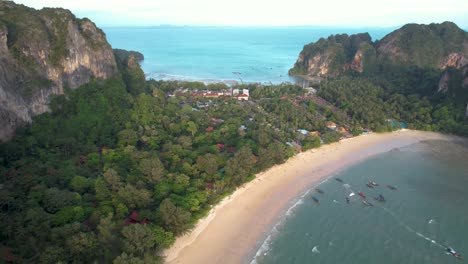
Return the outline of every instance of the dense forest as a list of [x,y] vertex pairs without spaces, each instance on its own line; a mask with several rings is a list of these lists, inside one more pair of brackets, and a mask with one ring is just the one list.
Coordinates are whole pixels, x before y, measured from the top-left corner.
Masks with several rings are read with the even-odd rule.
[[[326,131],[326,116],[322,116],[318,108],[310,107],[308,102],[297,103],[292,99],[303,94],[302,88],[289,84],[274,86],[248,85],[240,88],[249,88],[254,101],[238,101],[231,98],[208,99],[191,97],[190,90],[207,89],[217,90],[226,89],[225,85],[205,85],[201,83],[188,83],[153,81],[141,82],[141,72],[125,71],[122,78],[104,81],[96,80],[75,90],[68,90],[65,95],[54,97],[50,104],[51,112],[35,117],[32,125],[18,130],[14,139],[0,146],[0,221],[1,257],[8,262],[66,263],[89,263],[96,260],[101,263],[150,263],[162,261],[156,254],[173,243],[175,237],[185,232],[216,203],[240,185],[254,178],[255,173],[285,161],[295,153],[300,143],[307,149],[320,146],[320,137],[298,134],[296,129],[305,128],[335,135],[327,137],[327,143],[338,140],[336,132]],[[176,94],[181,89],[189,92]]]
[[[51,112],[35,117],[32,125],[18,130],[14,139],[0,146],[0,251],[2,259],[7,262],[70,263],[155,263],[164,261],[157,253],[172,244],[177,236],[187,231],[218,202],[242,184],[254,178],[256,173],[283,162],[299,151],[317,147],[324,143],[335,142],[346,135],[338,130],[327,128],[327,122],[332,121],[355,136],[365,130],[388,131],[400,128],[390,120],[406,122],[410,128],[440,131],[468,135],[468,126],[462,110],[453,100],[432,97],[398,86],[384,78],[359,75],[348,75],[322,82],[317,94],[308,94],[303,88],[291,84],[271,85],[247,84],[235,88],[250,90],[251,101],[239,101],[232,97],[210,98],[195,96],[195,91],[205,90],[220,91],[229,89],[226,85],[185,82],[144,81],[141,69],[127,67],[134,62],[119,59],[122,77],[105,81],[96,80],[75,90],[68,90],[65,95],[54,97],[50,104]],[[411,80],[405,80],[410,85],[417,85]]]

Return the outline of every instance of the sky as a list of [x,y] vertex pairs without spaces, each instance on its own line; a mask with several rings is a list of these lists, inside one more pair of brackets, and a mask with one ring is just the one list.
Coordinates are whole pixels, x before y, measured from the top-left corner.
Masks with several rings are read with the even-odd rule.
[[70,10],[79,17],[88,17],[101,27],[116,26],[152,26],[168,24],[173,25],[222,26],[346,26],[355,27],[389,27],[398,26],[408,23],[438,23],[446,21],[453,21],[461,28],[468,29],[468,0],[332,0],[189,0],[117,0],[107,1],[85,0],[15,0],[15,2],[39,9],[43,7],[62,7]]

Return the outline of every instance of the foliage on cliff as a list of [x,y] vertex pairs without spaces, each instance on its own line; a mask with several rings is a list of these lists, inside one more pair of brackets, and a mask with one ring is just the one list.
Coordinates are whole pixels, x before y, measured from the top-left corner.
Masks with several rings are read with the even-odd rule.
[[393,118],[407,121],[411,128],[435,130],[468,135],[466,115],[468,117],[468,33],[457,27],[454,23],[445,22],[441,24],[420,25],[409,24],[389,34],[379,41],[373,42],[361,35],[337,35],[306,45],[289,74],[301,74],[329,78],[321,84],[320,95],[348,113],[359,126],[368,127],[378,130],[385,130],[387,125],[386,119]]
[[116,77],[117,73],[117,66],[112,50],[105,37],[104,32],[88,19],[78,19],[68,10],[57,8],[46,8],[39,10],[16,4],[10,1],[0,1],[0,102],[0,115],[4,118],[0,119],[0,140],[8,139],[17,127],[25,124],[31,121],[31,116],[48,111],[48,105],[51,94],[62,94],[65,89],[74,89],[88,82],[93,78],[100,78],[104,79]]
[[[387,67],[396,66],[413,66],[424,69],[442,69],[448,66],[459,68],[468,62],[468,33],[461,29],[451,22],[445,22],[441,24],[420,25],[416,24],[408,24],[399,29],[392,32],[380,40],[372,42],[368,33],[349,36],[345,34],[331,36],[326,39],[322,38],[316,42],[304,46],[295,65],[289,72],[293,75],[304,75],[325,77],[334,76],[350,70],[357,72],[366,72],[374,74],[385,72]],[[357,65],[363,63],[362,67],[352,67]]]
[[330,76],[334,76],[342,72],[342,70],[345,64],[351,64],[355,56],[356,52],[362,49],[367,49],[367,47],[372,47],[371,39],[368,33],[349,35],[346,34],[331,35],[327,39],[323,38],[320,39],[316,42],[305,45],[299,56],[298,60],[289,72],[292,75]]
[[143,88],[145,87],[145,76],[143,70],[140,68],[139,61],[142,61],[144,58],[143,54],[135,51],[130,51],[119,49],[114,49],[114,53],[119,71],[121,73],[123,81],[125,82],[128,92],[133,95],[137,95],[142,92],[144,92]]

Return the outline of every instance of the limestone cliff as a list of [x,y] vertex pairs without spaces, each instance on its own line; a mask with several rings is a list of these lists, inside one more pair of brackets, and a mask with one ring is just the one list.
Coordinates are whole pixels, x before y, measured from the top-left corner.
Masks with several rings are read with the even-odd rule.
[[68,10],[46,8],[38,11],[9,1],[0,1],[0,140],[6,140],[11,136],[16,128],[31,121],[32,116],[48,111],[48,105],[51,95],[58,94],[63,94],[65,89],[73,89],[88,82],[92,78],[101,78],[105,79],[117,76],[118,72],[115,58],[111,47],[106,40],[105,34],[92,22],[87,19],[78,19]]
[[468,63],[468,33],[461,29],[456,24],[449,22],[445,22],[440,24],[421,25],[415,24],[408,24],[384,37],[381,41],[376,42],[376,48],[378,56],[381,61],[388,61],[393,63],[417,66],[423,68],[428,67],[442,69],[449,67],[461,68]]
[[466,106],[465,114],[468,118],[468,64],[465,64],[462,68],[458,69],[454,67],[451,67],[444,70],[439,81],[437,94],[442,94],[449,97],[459,105]]
[[348,36],[347,34],[333,35],[326,39],[322,38],[317,42],[306,45],[301,52],[297,61],[294,66],[290,71],[290,75],[308,75],[314,77],[322,77],[335,76],[343,72],[351,69],[358,72],[364,71],[363,56],[373,56],[373,51],[372,42],[369,34],[365,33]]
[[306,45],[299,55],[299,57],[294,66],[290,71],[290,75],[307,75],[313,77],[330,77],[350,70],[358,72],[375,71],[381,65],[393,64],[443,70],[449,67],[461,68],[468,63],[468,33],[457,27],[454,23],[445,22],[441,24],[420,25],[414,24],[408,24],[399,29],[392,32],[379,41],[372,42],[368,34],[346,35],[333,35],[325,39]]

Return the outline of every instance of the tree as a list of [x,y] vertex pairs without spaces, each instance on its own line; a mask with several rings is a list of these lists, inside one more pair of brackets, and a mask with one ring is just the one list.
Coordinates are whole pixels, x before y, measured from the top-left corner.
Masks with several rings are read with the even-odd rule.
[[122,229],[122,234],[124,238],[123,245],[124,251],[129,254],[142,255],[146,252],[148,252],[155,247],[156,242],[154,237],[153,230],[147,225],[143,225],[136,224],[127,226]]
[[307,150],[312,148],[316,148],[320,147],[320,139],[319,137],[314,135],[315,136],[308,136],[303,139],[302,144],[302,150],[306,151]]
[[199,170],[206,173],[208,177],[208,179],[212,179],[210,178],[217,173],[219,165],[219,163],[216,157],[216,155],[209,153],[198,157],[197,160],[196,164]]
[[164,172],[164,167],[160,160],[156,157],[151,157],[153,158],[148,158],[140,160],[139,168],[147,180],[149,182],[153,184],[157,183],[163,178]]
[[173,244],[175,240],[175,237],[174,237],[172,232],[166,232],[162,227],[158,226],[157,226],[153,228],[153,232],[155,241],[155,244],[159,247],[163,248],[167,248]]
[[102,177],[95,179],[95,187],[96,199],[100,201],[102,201],[109,200],[111,196],[111,193],[107,186],[106,182],[105,181]]
[[179,234],[187,229],[191,214],[183,209],[174,205],[170,199],[166,199],[161,202],[159,209],[159,213],[164,224],[166,228],[170,230],[174,230],[175,234]]
[[225,170],[226,176],[232,177],[234,185],[238,185],[244,182],[246,177],[250,175],[256,162],[256,159],[251,150],[249,146],[243,146],[234,156],[226,162]]
[[150,205],[152,201],[151,197],[151,193],[148,190],[144,189],[138,189],[134,187],[134,186],[130,184],[126,184],[125,186],[119,189],[117,194],[120,200],[131,210],[135,209],[136,208],[142,208],[146,207]]
[[131,146],[135,146],[138,140],[138,135],[134,130],[130,129],[125,129],[118,132],[118,145],[121,146],[127,146],[127,145]]
[[98,242],[96,237],[94,233],[88,232],[79,232],[66,240],[66,245],[70,252],[74,257],[74,258],[78,258],[82,260],[92,260],[97,253],[96,249],[98,246]]
[[115,232],[116,228],[116,224],[112,221],[113,216],[114,215],[110,214],[108,216],[101,218],[99,223],[96,229],[97,229],[98,233],[98,241],[107,248],[111,246],[116,238]]
[[103,177],[107,184],[110,188],[110,190],[115,191],[122,187],[123,184],[121,178],[118,174],[117,171],[111,168],[109,169],[108,169],[104,172]]
[[47,212],[51,213],[55,213],[62,208],[66,206],[75,205],[80,202],[81,198],[79,194],[70,192],[65,190],[60,190],[57,188],[50,188],[45,191],[43,200],[44,208]]
[[198,128],[196,124],[193,121],[189,121],[187,124],[187,131],[191,133],[192,137],[194,137],[196,132],[197,132]]
[[83,193],[89,189],[92,183],[93,182],[84,177],[80,176],[76,176],[74,177],[73,177],[69,184],[70,189],[79,193]]
[[341,134],[335,131],[330,131],[325,133],[324,132],[323,137],[324,143],[328,144],[331,143],[339,141],[340,137],[341,139]]

